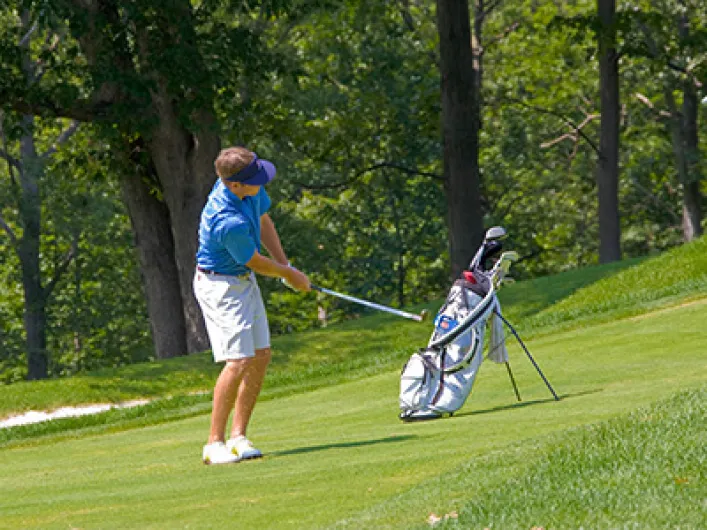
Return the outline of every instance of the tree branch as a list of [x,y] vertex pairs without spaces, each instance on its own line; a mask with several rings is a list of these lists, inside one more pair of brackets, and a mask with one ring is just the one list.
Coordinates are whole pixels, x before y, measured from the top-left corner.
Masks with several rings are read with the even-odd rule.
[[66,142],[77,130],[80,124],[80,122],[73,120],[69,126],[61,132],[57,139],[51,147],[41,155],[41,159],[45,160],[52,156],[56,152],[58,148]]
[[417,175],[429,177],[438,180],[443,181],[444,177],[436,173],[425,172],[414,169],[408,168],[395,163],[389,162],[381,162],[383,163],[376,164],[366,169],[362,170],[362,173],[387,167],[412,175]]
[[[410,11],[410,4],[409,0],[399,0],[400,6],[399,11],[403,20],[403,22],[407,30],[414,34],[418,34],[417,28],[415,26],[414,20],[412,15]],[[430,52],[426,53],[428,57],[435,66],[439,67],[439,61],[437,56],[435,52]]]
[[579,133],[583,127],[596,118],[600,117],[600,115],[594,114],[588,114],[583,122],[574,128],[574,130],[550,141],[542,143],[539,147],[543,148],[547,148],[555,145],[565,140],[571,140],[574,144],[573,150],[569,157],[572,161],[578,152],[579,138]]
[[516,21],[504,29],[501,33],[497,34],[486,43],[485,43],[483,51],[485,52],[489,47],[504,39],[511,33],[517,30],[521,25],[519,21]]
[[491,0],[487,5],[483,6],[482,11],[483,16],[486,17],[487,16],[497,8],[503,1],[504,0]]
[[69,250],[67,251],[59,265],[54,271],[51,281],[45,286],[44,291],[45,295],[48,299],[56,285],[66,271],[77,253],[80,234],[76,234],[73,239]]
[[[50,53],[55,51],[62,39],[63,35],[57,34],[48,34],[45,40],[45,52]],[[36,84],[40,82],[47,70],[45,67],[45,63],[41,60],[36,61],[34,66],[35,73],[31,83]]]
[[[45,71],[45,65],[39,61],[33,65],[36,70],[35,77],[27,77],[33,86],[33,93],[0,90],[0,101],[6,101],[11,108],[21,114],[67,118],[85,122],[114,118],[114,121],[119,121],[117,116],[110,116],[115,103],[129,104],[134,101],[136,108],[139,103],[123,83],[115,81],[105,81],[87,97],[69,102],[62,101],[53,96],[54,92],[44,91],[37,85]],[[97,58],[108,53],[116,56],[113,67],[129,75],[135,75],[135,69],[126,52],[115,54],[113,49],[124,44],[127,38],[123,35],[117,44],[114,37],[104,34],[102,29],[104,22],[99,22],[106,17],[112,21],[120,20],[117,6],[114,1],[84,0],[63,0],[73,5],[72,9],[86,17],[87,29],[78,39],[83,53],[90,69],[96,67]],[[45,51],[50,53],[56,50],[65,32],[66,27],[45,43],[48,47]],[[22,40],[28,42],[33,31],[31,28]],[[15,84],[27,81],[18,79]]]
[[[112,102],[107,100],[93,102],[86,100],[78,100],[71,106],[62,106],[55,102],[48,99],[40,102],[35,101],[19,100],[15,98],[6,98],[10,99],[9,104],[16,112],[23,114],[39,116],[50,114],[53,117],[73,119],[82,122],[89,122],[107,116]],[[0,99],[6,96],[0,92]]]
[[661,118],[671,118],[672,116],[670,112],[663,110],[657,110],[652,102],[644,95],[639,93],[635,93],[636,98],[653,111]]
[[17,246],[17,238],[14,232],[11,227],[7,224],[3,217],[0,214],[0,227],[7,233],[10,240],[13,246]]
[[648,48],[650,57],[654,59],[664,59],[667,67],[688,77],[695,85],[699,89],[703,88],[703,84],[698,78],[690,69],[677,64],[669,57],[664,54],[661,54],[659,47],[652,35],[650,30],[644,23],[639,20],[638,25],[645,38],[645,41]]
[[4,149],[0,148],[0,158],[4,159],[8,164],[8,166],[13,166],[19,170],[20,168],[20,162],[5,151]]
[[409,168],[390,162],[382,162],[360,170],[351,177],[338,182],[328,184],[316,185],[307,184],[297,181],[293,181],[295,184],[304,189],[313,190],[321,190],[345,188],[357,180],[362,176],[368,172],[384,168],[391,168],[408,174],[426,176],[438,180],[444,180],[444,177],[435,173],[423,172]]
[[28,45],[30,42],[32,35],[38,28],[38,23],[35,21],[32,25],[28,30],[24,36],[20,39],[19,43],[19,47],[23,47]]
[[19,161],[10,156],[7,146],[7,140],[4,128],[4,111],[0,111],[0,137],[2,138],[3,148],[0,150],[4,156],[3,157],[6,161],[8,165],[8,169],[10,177],[11,185],[14,187],[18,186],[13,169],[14,166],[18,171],[23,171]]
[[[533,111],[554,116],[562,120],[575,131],[574,132],[587,142],[596,153],[599,154],[599,148],[582,130],[575,122],[557,111],[531,105],[519,99],[513,98],[507,98],[511,102],[520,105]],[[589,115],[592,116],[599,117],[595,115]]]

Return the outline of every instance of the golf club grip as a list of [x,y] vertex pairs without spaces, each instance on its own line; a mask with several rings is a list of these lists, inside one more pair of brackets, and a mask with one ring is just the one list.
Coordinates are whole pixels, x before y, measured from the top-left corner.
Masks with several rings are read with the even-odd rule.
[[349,301],[355,303],[385,312],[393,314],[420,322],[423,320],[423,316],[413,314],[385,306],[372,302],[334,291],[314,284],[310,284],[311,289]]

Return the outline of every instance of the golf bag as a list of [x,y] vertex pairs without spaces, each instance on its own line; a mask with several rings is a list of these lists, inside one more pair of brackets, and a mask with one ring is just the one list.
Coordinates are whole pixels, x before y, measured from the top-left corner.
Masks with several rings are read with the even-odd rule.
[[508,362],[503,325],[508,327],[556,401],[560,399],[511,324],[502,316],[495,290],[503,283],[510,280],[507,276],[511,263],[519,258],[514,251],[502,252],[502,239],[507,235],[503,227],[492,227],[487,231],[483,242],[462,277],[455,282],[435,320],[435,329],[426,347],[413,354],[402,370],[399,401],[401,410],[400,419],[410,421],[433,419],[452,414],[463,406],[470,393],[483,359],[484,341],[488,328],[489,342],[486,358],[505,364],[518,401],[522,401]]
[[484,357],[484,347],[488,327],[489,343],[487,358],[499,363],[508,362],[508,356],[504,340],[503,324],[500,318],[500,305],[496,296],[493,277],[478,267],[472,271],[465,271],[464,276],[456,281],[450,290],[445,303],[436,316],[432,335],[426,347],[413,354],[404,367],[401,375],[400,396],[401,420],[406,421],[430,419],[452,414],[463,406],[471,391]]

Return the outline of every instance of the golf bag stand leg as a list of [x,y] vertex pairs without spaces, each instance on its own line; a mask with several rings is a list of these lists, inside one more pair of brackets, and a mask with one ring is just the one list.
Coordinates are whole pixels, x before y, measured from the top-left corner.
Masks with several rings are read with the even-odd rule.
[[514,390],[518,402],[521,402],[522,400],[517,386],[508,361],[504,363],[507,369],[508,374]]
[[508,327],[519,343],[526,354],[537,371],[556,401],[561,400],[559,398],[539,367],[516,331],[510,323],[498,312],[496,314],[501,318],[501,319]]

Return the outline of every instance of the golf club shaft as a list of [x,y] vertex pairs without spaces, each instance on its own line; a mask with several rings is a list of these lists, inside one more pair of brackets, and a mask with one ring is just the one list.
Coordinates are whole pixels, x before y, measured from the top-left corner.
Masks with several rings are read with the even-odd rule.
[[371,308],[420,322],[423,320],[423,316],[406,312],[372,302],[361,299],[312,284],[311,288],[320,292],[330,295],[355,303]]

